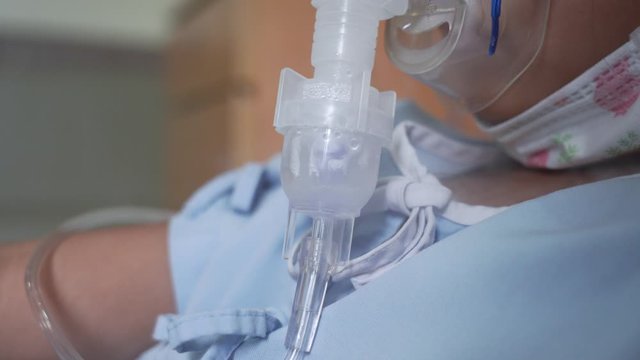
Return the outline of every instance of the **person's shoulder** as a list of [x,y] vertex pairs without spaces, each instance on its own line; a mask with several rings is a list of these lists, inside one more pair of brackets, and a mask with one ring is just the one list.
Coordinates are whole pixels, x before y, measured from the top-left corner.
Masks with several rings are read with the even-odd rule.
[[261,163],[251,162],[215,177],[198,189],[185,203],[178,216],[195,219],[212,211],[217,212],[230,212],[246,216],[253,214],[256,210],[263,207],[268,199],[265,195],[281,189],[279,170],[280,157],[276,156],[267,162]]

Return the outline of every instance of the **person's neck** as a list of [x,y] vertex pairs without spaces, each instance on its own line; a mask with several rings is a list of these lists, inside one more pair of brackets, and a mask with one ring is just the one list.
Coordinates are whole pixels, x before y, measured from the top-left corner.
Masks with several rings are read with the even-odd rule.
[[444,185],[452,189],[455,199],[471,204],[494,206],[502,206],[511,205],[545,195],[553,192],[571,187],[613,178],[628,175],[640,173],[640,152],[625,157],[590,166],[560,171],[538,170],[528,169],[514,163],[510,163],[495,167],[482,169],[471,173],[448,179],[442,181]]
[[628,41],[631,33],[640,26],[638,18],[639,2],[616,0],[563,0],[552,2],[548,27],[543,46],[540,53],[524,74],[496,101],[476,115],[485,123],[495,125],[517,116],[568,84]]

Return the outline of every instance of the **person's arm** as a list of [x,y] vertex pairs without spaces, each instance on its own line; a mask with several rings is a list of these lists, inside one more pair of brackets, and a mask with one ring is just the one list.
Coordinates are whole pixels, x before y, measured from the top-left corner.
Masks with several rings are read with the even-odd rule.
[[[76,235],[63,242],[46,265],[46,276],[42,277],[46,293],[50,298],[57,314],[74,345],[86,359],[132,359],[152,345],[151,334],[157,314],[175,311],[167,254],[167,224],[159,224],[95,231]],[[55,359],[54,354],[37,324],[28,303],[23,282],[25,266],[37,242],[32,241],[0,246],[0,314],[3,319],[0,329],[0,346],[3,358],[18,360]]]

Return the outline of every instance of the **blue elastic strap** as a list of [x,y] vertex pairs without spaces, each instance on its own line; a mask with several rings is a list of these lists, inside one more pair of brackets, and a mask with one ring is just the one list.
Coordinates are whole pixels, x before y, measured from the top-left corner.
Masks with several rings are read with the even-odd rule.
[[491,13],[492,19],[492,30],[489,48],[488,52],[491,57],[495,54],[498,43],[499,37],[500,24],[501,6],[501,0],[492,0],[492,9]]

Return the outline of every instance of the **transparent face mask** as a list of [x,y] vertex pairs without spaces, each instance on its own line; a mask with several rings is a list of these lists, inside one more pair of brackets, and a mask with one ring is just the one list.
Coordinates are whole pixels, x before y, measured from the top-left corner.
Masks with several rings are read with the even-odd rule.
[[505,92],[525,71],[534,61],[543,44],[548,19],[550,0],[519,0],[503,2],[496,0],[410,0],[410,8],[406,14],[388,20],[386,30],[386,49],[390,58],[400,69],[439,91],[458,100],[472,112],[477,112],[487,107]]

